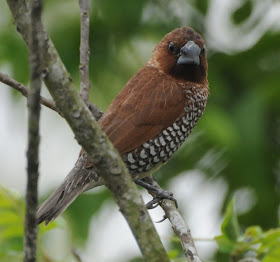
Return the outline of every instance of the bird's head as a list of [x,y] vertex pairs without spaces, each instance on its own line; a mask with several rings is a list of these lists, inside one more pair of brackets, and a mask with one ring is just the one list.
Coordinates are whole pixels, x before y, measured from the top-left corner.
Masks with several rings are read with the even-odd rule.
[[200,83],[205,83],[207,80],[207,62],[204,41],[200,34],[199,34],[189,27],[182,27],[176,29],[165,35],[159,44],[155,48],[153,51],[153,55],[148,63],[149,64],[158,68],[162,72],[170,75],[179,79],[183,79],[188,81]]

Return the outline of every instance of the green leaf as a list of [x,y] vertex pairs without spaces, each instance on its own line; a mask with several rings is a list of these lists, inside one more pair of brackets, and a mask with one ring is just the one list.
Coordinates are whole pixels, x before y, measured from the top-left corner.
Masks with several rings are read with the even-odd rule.
[[259,248],[259,252],[269,253],[270,251],[275,249],[276,248],[278,249],[280,246],[280,228],[276,228],[278,229],[271,229],[265,232],[260,242],[261,244],[261,246]]
[[248,227],[245,232],[244,236],[247,238],[248,237],[253,237],[251,238],[259,237],[261,236],[263,232],[261,227],[259,226],[250,226],[252,227]]
[[234,199],[232,199],[228,205],[226,209],[225,217],[223,222],[221,226],[221,230],[224,235],[230,240],[233,241],[237,241],[240,235],[240,230],[237,218],[237,216],[234,210]]

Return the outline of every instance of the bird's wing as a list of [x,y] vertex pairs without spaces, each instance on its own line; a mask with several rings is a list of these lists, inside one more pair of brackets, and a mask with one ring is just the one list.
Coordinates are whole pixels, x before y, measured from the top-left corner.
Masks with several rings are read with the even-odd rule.
[[184,114],[185,101],[185,97],[181,88],[178,83],[168,76],[160,73],[156,68],[150,66],[146,66],[133,76],[126,85],[116,97],[108,109],[99,122],[103,130],[120,153],[123,154],[136,148],[149,140],[165,129]]

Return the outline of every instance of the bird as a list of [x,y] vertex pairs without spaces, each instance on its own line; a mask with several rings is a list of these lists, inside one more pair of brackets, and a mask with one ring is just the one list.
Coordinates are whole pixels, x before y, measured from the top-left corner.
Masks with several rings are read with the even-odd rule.
[[[149,60],[127,83],[115,98],[98,122],[103,130],[120,154],[134,180],[141,179],[153,173],[168,161],[170,157],[174,154],[187,138],[202,115],[206,105],[209,93],[209,87],[207,77],[208,68],[204,38],[189,26],[183,26],[172,31],[165,35],[155,47]],[[36,216],[38,224],[45,221],[45,225],[59,216],[80,194],[97,186],[104,185],[104,180],[94,171],[94,166],[88,158],[86,152],[82,149],[75,165],[63,182],[38,209]]]

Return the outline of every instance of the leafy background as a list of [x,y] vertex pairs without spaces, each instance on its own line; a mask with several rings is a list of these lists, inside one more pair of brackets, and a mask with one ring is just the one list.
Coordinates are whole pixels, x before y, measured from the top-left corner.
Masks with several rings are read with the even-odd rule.
[[[208,78],[211,92],[205,113],[189,139],[173,158],[155,176],[164,188],[172,190],[179,201],[180,208],[195,237],[203,237],[210,241],[197,241],[199,251],[206,261],[229,261],[229,257],[237,260],[243,255],[252,252],[265,262],[271,261],[280,254],[278,225],[279,221],[280,141],[280,80],[280,25],[279,21],[280,7],[278,1],[242,1],[204,0],[200,1],[134,0],[93,0],[91,4],[90,66],[92,87],[91,100],[104,110],[127,81],[148,59],[155,44],[168,32],[183,25],[189,25],[202,34],[206,40],[209,66]],[[104,245],[98,252],[105,255],[110,249],[115,261],[128,261],[140,255],[135,243],[132,252],[123,252],[116,244],[122,242],[122,233],[112,231],[110,221],[117,227],[117,222],[123,218],[114,219],[115,214],[119,215],[108,191],[101,189],[81,196],[68,208],[62,219],[52,225],[47,233],[40,230],[39,258],[43,261],[75,261],[70,248],[76,247],[85,261],[96,258],[90,251],[93,237]],[[1,84],[0,159],[1,166],[0,183],[7,188],[1,189],[0,206],[0,231],[1,261],[21,261],[22,229],[18,226],[23,224],[25,169],[26,112],[24,97]],[[74,162],[79,150],[66,124],[61,125],[62,120],[47,109],[43,109],[42,124],[42,146],[40,190],[43,201],[68,172]],[[78,1],[61,1],[49,0],[44,3],[44,23],[60,55],[78,88],[79,84],[79,14]],[[28,86],[28,52],[13,23],[12,17],[6,3],[2,1],[0,14],[0,69]],[[171,257],[181,257],[180,246],[165,223],[162,235]],[[231,198],[235,197],[235,212],[231,204],[225,209]],[[104,255],[98,261],[112,261],[112,257]],[[117,239],[114,246],[106,243],[111,237]],[[261,244],[264,249],[256,250],[250,247]],[[227,227],[236,231],[235,236],[228,232]],[[218,234],[217,244],[213,246],[214,238]],[[96,221],[100,222],[99,236]],[[222,217],[226,214],[221,231]],[[112,234],[104,234],[107,228]],[[270,256],[265,256],[263,252],[270,252]],[[156,220],[161,216],[156,213]],[[9,237],[7,230],[12,232]],[[249,244],[243,245],[249,239]]]

